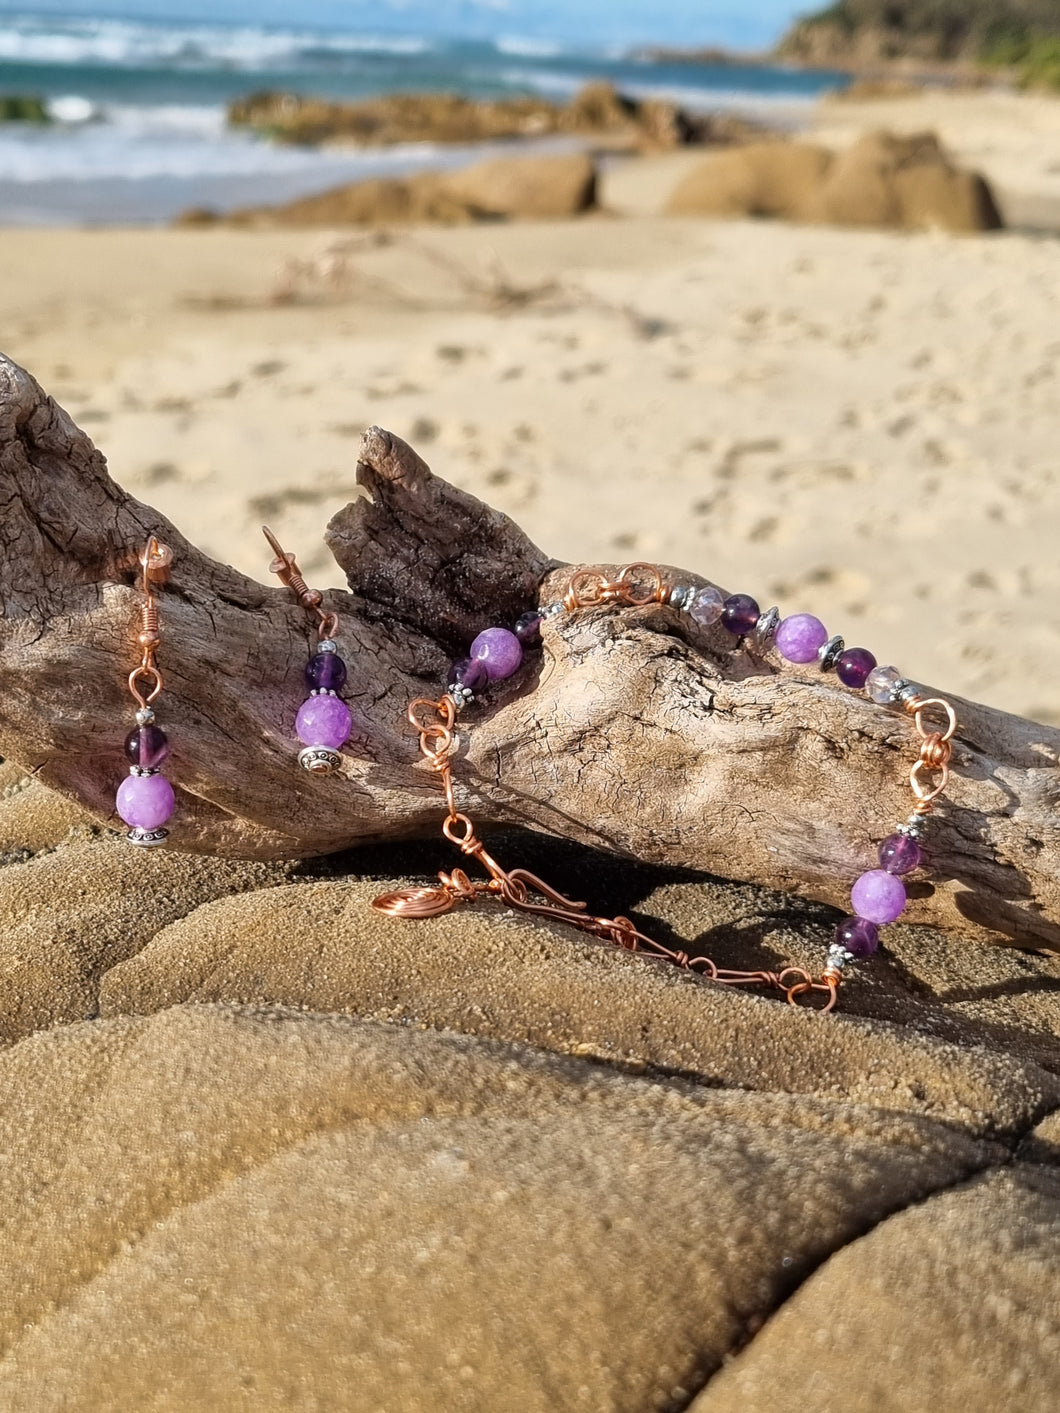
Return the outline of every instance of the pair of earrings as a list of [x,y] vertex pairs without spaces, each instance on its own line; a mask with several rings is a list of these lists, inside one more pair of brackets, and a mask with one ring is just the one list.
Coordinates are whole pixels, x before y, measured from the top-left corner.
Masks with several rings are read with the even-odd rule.
[[[141,625],[137,640],[141,650],[141,661],[129,674],[128,687],[136,703],[135,725],[125,739],[125,753],[130,762],[129,773],[117,789],[116,810],[128,827],[127,841],[142,847],[161,845],[169,835],[166,826],[176,805],[172,786],[160,770],[169,753],[169,739],[157,723],[154,705],[163,690],[163,679],[155,657],[161,642],[161,624],[155,585],[165,580],[173,560],[172,551],[152,535],[139,558],[141,569]],[[318,647],[305,666],[305,677],[310,693],[295,715],[295,732],[302,744],[298,757],[301,766],[315,775],[334,772],[341,760],[339,752],[351,734],[352,720],[348,706],[338,695],[347,680],[347,667],[337,650],[338,614],[323,609],[321,592],[309,588],[297,566],[295,555],[284,551],[270,529],[262,529],[275,555],[270,567],[315,620]]]

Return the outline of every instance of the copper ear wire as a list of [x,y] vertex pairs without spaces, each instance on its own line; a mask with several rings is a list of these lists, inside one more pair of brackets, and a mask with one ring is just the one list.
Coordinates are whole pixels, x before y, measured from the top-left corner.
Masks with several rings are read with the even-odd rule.
[[141,610],[141,630],[137,638],[142,652],[141,662],[128,676],[129,691],[143,710],[160,695],[163,688],[163,679],[155,660],[155,653],[161,642],[161,633],[158,603],[153,591],[154,584],[165,580],[173,558],[172,550],[152,535],[140,555],[142,601]]
[[266,526],[262,526],[263,533],[275,555],[269,567],[271,573],[276,574],[284,585],[291,589],[303,608],[317,618],[317,636],[320,641],[334,637],[338,631],[339,618],[336,612],[322,610],[323,597],[322,592],[309,588],[297,565],[296,557],[293,553],[284,551],[273,532]]

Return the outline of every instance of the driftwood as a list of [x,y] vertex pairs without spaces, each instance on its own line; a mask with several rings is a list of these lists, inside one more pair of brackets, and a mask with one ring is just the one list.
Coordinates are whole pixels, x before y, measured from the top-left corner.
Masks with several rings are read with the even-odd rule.
[[[113,796],[125,768],[121,745],[131,719],[125,677],[136,660],[136,557],[151,532],[174,548],[174,566],[162,593],[165,637],[159,656],[168,686],[159,712],[174,747],[166,770],[179,792],[171,843],[178,848],[254,857],[301,857],[438,831],[441,815],[437,779],[424,765],[404,715],[412,697],[439,694],[448,664],[480,629],[558,597],[569,571],[539,551],[510,520],[434,476],[408,445],[375,427],[364,436],[358,477],[370,496],[337,513],[326,538],[350,585],[326,600],[342,615],[341,647],[351,670],[346,695],[358,724],[339,775],[315,778],[298,767],[292,725],[311,637],[306,616],[286,590],[257,583],[203,555],[159,514],[112,483],[103,457],[27,373],[0,358],[0,751],[114,827]],[[703,631],[669,607],[605,608],[551,620],[520,673],[467,715],[455,767],[460,802],[480,825],[521,825],[638,858],[787,889],[843,907],[851,878],[875,861],[873,844],[909,811],[907,770],[916,753],[909,720],[874,706],[814,669],[791,669],[737,647],[722,629]],[[960,720],[950,788],[929,839],[933,881],[913,884],[909,920],[980,931],[1029,947],[1060,947],[1060,731],[953,698]],[[439,865],[461,861],[439,837]]]

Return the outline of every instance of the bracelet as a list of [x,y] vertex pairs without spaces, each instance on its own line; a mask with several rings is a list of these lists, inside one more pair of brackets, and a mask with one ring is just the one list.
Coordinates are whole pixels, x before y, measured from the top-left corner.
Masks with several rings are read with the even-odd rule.
[[[422,697],[412,702],[407,714],[428,765],[439,775],[447,806],[442,834],[482,866],[490,878],[474,883],[461,868],[439,874],[439,887],[412,887],[375,898],[373,907],[395,918],[424,918],[444,913],[487,894],[514,908],[568,924],[627,950],[664,958],[682,969],[723,985],[778,988],[791,1004],[816,992],[825,996],[824,1012],[833,1010],[845,968],[877,952],[880,925],[896,921],[906,905],[906,890],[901,878],[922,866],[921,840],[926,820],[946,785],[957,721],[953,708],[944,698],[925,695],[892,666],[879,666],[868,649],[848,648],[813,615],[799,613],[782,619],[776,607],[762,613],[755,599],[740,593],[725,598],[715,586],[667,585],[656,566],[639,562],[623,567],[613,579],[592,568],[575,571],[562,599],[521,617],[511,629],[490,626],[472,641],[469,656],[452,664],[446,691],[437,701]],[[921,746],[907,778],[915,801],[911,813],[878,846],[879,867],[861,874],[851,889],[852,912],[839,923],[820,977],[792,965],[778,972],[723,970],[708,958],[672,950],[639,931],[629,919],[592,916],[585,903],[570,900],[525,869],[505,869],[486,851],[469,817],[457,808],[451,764],[457,715],[493,683],[512,677],[522,663],[524,650],[539,643],[542,619],[604,606],[643,607],[651,604],[670,605],[704,628],[719,624],[739,642],[764,652],[772,642],[781,657],[794,664],[818,663],[821,671],[834,673],[843,686],[864,692],[874,703],[900,708],[913,719]],[[943,718],[940,727],[930,725],[929,714]]]

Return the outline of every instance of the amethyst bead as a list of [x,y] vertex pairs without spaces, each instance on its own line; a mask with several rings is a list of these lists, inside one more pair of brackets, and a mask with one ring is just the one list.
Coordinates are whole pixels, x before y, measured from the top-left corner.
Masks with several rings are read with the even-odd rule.
[[347,668],[345,662],[334,652],[316,654],[305,666],[305,678],[310,689],[329,691],[338,691],[345,685],[347,678]]
[[738,594],[730,596],[724,600],[721,617],[724,627],[736,636],[743,636],[754,630],[761,614],[757,601],[748,595]]
[[910,836],[895,833],[883,840],[879,846],[878,855],[881,866],[888,874],[903,875],[911,872],[920,866],[922,854],[919,844]]
[[519,639],[509,630],[499,627],[491,627],[478,634],[471,644],[470,656],[483,663],[491,681],[502,680],[514,674],[522,663],[523,651]]
[[821,621],[813,615],[802,613],[785,617],[777,628],[775,639],[776,648],[784,658],[793,663],[802,664],[812,662],[817,658],[819,651],[828,639],[827,629]]
[[169,754],[169,745],[167,736],[159,727],[150,724],[135,728],[126,736],[124,748],[127,758],[135,765],[143,769],[156,769]]
[[895,921],[904,909],[907,899],[904,885],[898,877],[881,869],[868,871],[856,880],[851,891],[851,899],[854,912],[860,917],[877,924],[885,924]]
[[530,611],[520,616],[514,627],[514,633],[524,647],[537,644],[540,640],[541,615],[535,611]]
[[300,707],[296,717],[295,728],[298,738],[307,746],[321,746],[337,750],[348,740],[352,727],[352,718],[348,707],[340,698],[326,695],[308,698]]
[[163,775],[128,775],[117,789],[116,802],[118,813],[125,823],[134,829],[156,830],[166,823],[174,812],[175,800],[172,785]]
[[489,676],[485,663],[476,658],[465,658],[455,662],[450,669],[447,680],[447,686],[452,687],[456,686],[465,688],[472,693],[480,692],[488,685]]
[[861,917],[852,916],[845,919],[837,926],[835,937],[836,942],[857,958],[866,958],[877,951],[879,940],[878,928],[875,923]]
[[723,615],[725,601],[720,591],[715,586],[705,586],[695,591],[687,607],[687,611],[694,621],[704,627],[710,627],[719,621]]
[[877,660],[871,652],[863,648],[851,648],[841,654],[836,664],[836,672],[839,679],[844,685],[859,690],[864,687],[869,674],[877,665]]

